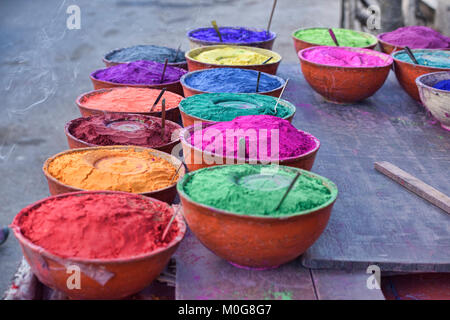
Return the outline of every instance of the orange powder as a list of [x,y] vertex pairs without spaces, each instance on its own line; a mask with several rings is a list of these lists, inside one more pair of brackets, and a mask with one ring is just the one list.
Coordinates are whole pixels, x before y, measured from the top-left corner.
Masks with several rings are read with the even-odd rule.
[[[104,92],[100,92],[96,93],[95,91],[87,96],[82,96],[79,103],[86,108],[103,110],[113,112],[148,112],[159,94],[161,90],[153,89],[126,87],[121,88],[114,88]],[[162,111],[162,99],[165,98],[166,109],[174,108],[178,106],[183,97],[172,92],[166,91],[156,106],[151,111]]]
[[176,182],[177,178],[171,184],[171,181],[177,169],[170,163],[164,159],[156,157],[147,150],[143,149],[128,148],[124,149],[106,148],[97,148],[90,150],[82,150],[59,155],[50,162],[48,168],[48,173],[56,179],[66,185],[80,189],[87,190],[105,190],[122,191],[134,193],[150,192],[167,187]]

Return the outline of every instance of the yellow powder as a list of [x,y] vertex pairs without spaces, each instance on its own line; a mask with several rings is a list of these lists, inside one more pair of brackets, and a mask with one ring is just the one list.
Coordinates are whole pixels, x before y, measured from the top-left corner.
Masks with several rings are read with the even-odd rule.
[[[197,55],[193,59],[203,62],[212,64],[227,65],[252,65],[261,64],[271,56],[269,55],[264,55],[251,50],[243,49],[232,47],[217,48],[219,49],[206,50]],[[270,62],[275,62],[278,60],[275,56]]]
[[154,156],[148,151],[131,148],[128,149],[97,149],[74,152],[59,156],[50,163],[48,169],[49,174],[64,184],[81,189],[88,190],[107,190],[122,191],[136,193],[148,192],[158,190],[169,186],[172,179],[177,169],[168,161]]

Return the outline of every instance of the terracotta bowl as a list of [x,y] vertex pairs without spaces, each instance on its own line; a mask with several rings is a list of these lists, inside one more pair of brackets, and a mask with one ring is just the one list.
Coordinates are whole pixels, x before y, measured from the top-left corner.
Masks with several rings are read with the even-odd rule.
[[[116,88],[108,88],[102,89],[95,90],[81,94],[76,100],[76,103],[79,109],[82,116],[87,117],[96,115],[100,115],[108,113],[122,114],[124,115],[132,113],[132,114],[136,114],[152,116],[161,118],[162,114],[162,111],[144,112],[127,112],[107,111],[99,109],[90,108],[84,105],[84,101],[93,95],[100,94],[114,90]],[[174,122],[178,122],[180,118],[180,112],[178,106],[176,107],[166,109],[166,119]]]
[[51,175],[48,170],[50,163],[59,156],[85,150],[102,149],[133,149],[139,151],[144,151],[149,152],[155,156],[166,160],[170,163],[177,169],[181,166],[181,168],[178,173],[178,178],[168,187],[153,191],[140,193],[138,194],[145,196],[154,198],[167,203],[172,204],[176,196],[176,187],[177,181],[181,179],[186,172],[185,168],[181,161],[172,155],[154,149],[137,147],[135,146],[103,146],[101,147],[96,147],[72,149],[59,153],[47,159],[43,166],[43,172],[47,180],[49,189],[51,195],[55,195],[72,192],[85,191],[91,191],[82,189],[62,183]]
[[[33,243],[23,235],[18,224],[21,217],[45,201],[67,197],[74,194],[63,194],[43,199],[28,206],[18,213],[11,226],[14,233],[20,244],[24,256],[29,264],[34,275],[44,284],[49,287],[63,292],[73,299],[117,299],[124,298],[140,291],[150,284],[163,270],[176,250],[186,231],[186,226],[180,214],[175,218],[180,230],[178,235],[169,243],[167,247],[158,249],[149,253],[129,258],[101,259],[64,258],[51,253],[45,249]],[[68,274],[66,270],[68,265],[76,265],[81,269],[80,278],[81,288],[70,290],[67,286]],[[124,194],[121,192],[95,191],[97,192],[77,192],[76,194],[98,193],[107,194]],[[114,275],[102,285],[100,280],[102,275],[110,275]],[[92,274],[98,275],[99,279],[93,280]],[[148,201],[158,201],[153,198]]]
[[[294,34],[298,31],[302,30],[315,29],[327,29],[328,31],[328,28],[301,28],[292,32],[291,36],[293,40],[296,53],[297,53],[302,50],[310,47],[321,46],[321,45],[304,41],[295,37]],[[367,46],[361,48],[371,49],[374,49],[376,46],[378,41],[376,37],[371,34],[359,31],[353,30],[351,30],[357,32],[365,37],[370,39],[373,40],[373,43]],[[337,28],[332,28],[335,29]]]
[[[65,128],[64,128],[68,143],[70,149],[84,148],[89,147],[97,147],[101,145],[98,145],[89,143],[77,138],[71,134],[71,130],[73,125],[75,121],[80,119],[81,118],[74,119],[66,123]],[[163,145],[151,148],[164,152],[171,154],[172,150],[180,141],[179,136],[178,138],[170,142]],[[171,123],[169,124],[177,129],[174,130],[180,130],[183,128],[178,124],[171,121],[166,121]],[[156,117],[146,116],[149,120],[157,121],[161,121],[161,119]]]
[[281,170],[301,171],[303,175],[318,177],[331,192],[332,196],[330,200],[321,206],[307,211],[298,212],[294,214],[282,217],[246,216],[218,209],[195,202],[184,192],[183,188],[193,175],[204,170],[213,170],[220,167],[205,168],[195,172],[189,173],[178,183],[177,189],[179,193],[185,218],[190,229],[203,245],[220,257],[235,265],[252,268],[274,268],[295,259],[307,250],[320,236],[326,227],[337,195],[337,188],[333,182],[316,174],[296,168],[280,166]]
[[392,58],[388,55],[372,50],[366,49],[345,47],[349,50],[377,56],[386,61],[386,65],[378,67],[349,67],[331,66],[308,61],[302,55],[309,50],[313,50],[315,48],[307,48],[302,50],[298,54],[301,64],[302,72],[306,80],[313,89],[327,100],[334,103],[352,103],[363,100],[373,95],[384,83],[388,76],[392,63]]
[[[182,76],[180,80],[182,87],[183,87],[184,97],[188,97],[193,95],[205,93],[221,93],[219,92],[201,91],[194,88],[190,86],[186,83],[186,79],[195,73],[201,73],[205,71],[203,70],[198,70],[196,71],[190,72]],[[280,83],[279,87],[269,91],[259,91],[256,93],[260,94],[272,96],[278,98],[280,95],[285,82],[285,80],[280,77],[273,75],[265,74],[268,76],[274,77],[274,78],[278,79]]]
[[[104,55],[104,56],[102,59],[102,60],[107,68],[108,67],[120,64],[129,63],[127,62],[114,62],[110,60],[109,59],[108,57],[112,55],[114,53],[122,50],[126,48],[118,48],[111,51]],[[180,68],[187,70],[187,62],[185,61],[181,62],[168,63],[168,65],[173,67]]]
[[[189,172],[208,167],[227,164],[249,163],[256,164],[261,164],[261,162],[254,160],[250,161],[249,159],[239,159],[232,157],[221,156],[201,149],[192,145],[190,138],[196,131],[205,129],[214,124],[215,123],[202,123],[201,126],[197,126],[193,125],[183,129],[180,133],[180,137],[183,150],[184,160]],[[286,158],[279,161],[279,165],[294,167],[306,170],[311,170],[317,153],[320,147],[320,142],[317,138],[306,132],[298,130],[309,135],[310,135],[316,144],[315,148],[308,152],[299,156]],[[213,164],[204,159],[216,159]]]
[[[397,79],[402,88],[416,101],[420,101],[420,97],[417,85],[416,84],[416,78],[420,76],[425,74],[430,73],[441,71],[450,71],[450,68],[440,68],[418,65],[400,60],[396,58],[396,55],[404,52],[403,50],[392,53],[392,55],[394,62],[393,68]],[[416,52],[432,51],[437,49],[412,49],[413,54]]]
[[226,67],[246,69],[250,69],[258,71],[264,72],[275,75],[282,58],[278,53],[265,49],[258,48],[245,46],[230,46],[233,47],[242,48],[256,52],[268,56],[273,56],[277,58],[273,63],[272,60],[265,64],[249,65],[227,65],[211,64],[198,61],[192,58],[197,55],[204,51],[220,48],[227,47],[231,47],[228,45],[216,45],[212,46],[209,46],[197,48],[191,50],[186,53],[186,58],[188,66],[188,70],[191,72],[193,71],[211,68],[221,68]]
[[450,91],[433,88],[436,83],[443,80],[450,80],[450,70],[448,71],[431,73],[420,76],[415,80],[418,88],[420,97],[423,104],[440,123],[442,128],[450,132]]
[[[208,119],[205,119],[194,116],[184,112],[184,111],[180,105],[180,112],[182,120],[183,126],[185,128],[193,125],[196,123],[200,122],[215,123],[219,121],[212,121]],[[296,111],[296,107],[292,104],[286,100],[282,99],[280,99],[279,105],[280,104],[290,109],[290,112],[288,116],[287,116],[283,118],[287,120],[291,123]]]
[[[216,45],[220,45],[224,44],[223,42],[219,42],[200,40],[195,38],[191,36],[194,32],[206,29],[210,29],[210,27],[205,28],[199,28],[193,29],[187,32],[187,36],[189,40],[191,50],[198,47]],[[226,43],[232,45],[237,45],[253,47],[257,47],[270,50],[272,49],[274,42],[277,36],[275,32],[270,31],[270,35],[271,35],[270,39],[263,41],[258,41],[247,43]],[[244,28],[252,31],[264,31],[263,29],[249,28]],[[225,27],[230,28],[238,29],[241,27]]]

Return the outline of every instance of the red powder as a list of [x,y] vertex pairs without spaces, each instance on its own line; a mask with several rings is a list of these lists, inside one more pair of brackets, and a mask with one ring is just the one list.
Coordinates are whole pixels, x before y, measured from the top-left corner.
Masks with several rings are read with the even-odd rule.
[[175,238],[180,230],[175,220],[163,243],[161,240],[162,234],[173,213],[169,205],[163,202],[137,195],[122,193],[79,193],[53,198],[43,202],[38,206],[26,212],[20,212],[13,223],[13,227],[18,225],[22,234],[33,243],[60,257],[67,258],[104,259],[127,258],[149,253],[159,248],[164,247]]

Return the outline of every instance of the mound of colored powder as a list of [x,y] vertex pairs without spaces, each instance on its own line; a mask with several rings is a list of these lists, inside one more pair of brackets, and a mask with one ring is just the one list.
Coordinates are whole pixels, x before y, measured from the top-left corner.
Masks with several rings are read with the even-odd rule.
[[357,51],[353,51],[349,48],[337,47],[316,47],[305,51],[301,53],[303,58],[309,61],[330,66],[353,67],[375,67],[388,65],[392,62],[392,58],[390,56],[367,49],[360,49]]
[[80,189],[87,190],[103,190],[122,191],[134,193],[152,192],[170,186],[176,170],[173,165],[164,159],[153,156],[150,152],[143,149],[139,150],[134,148],[124,149],[118,149],[110,148],[108,149],[98,149],[77,151],[60,155],[53,159],[49,165],[48,170],[49,174],[56,179],[64,184]]
[[445,79],[447,80],[442,80],[436,83],[433,87],[437,89],[450,91],[450,79]]
[[[80,104],[84,107],[92,109],[102,110],[112,112],[148,112],[161,91],[157,89],[138,88],[128,87],[119,87],[117,88],[107,89],[90,94],[80,99]],[[171,92],[167,91],[162,95],[165,100],[166,110],[169,109],[176,108],[184,97]],[[153,111],[162,111],[162,98],[152,110]]]
[[[199,54],[192,57],[195,60],[206,63],[220,65],[256,65],[261,64],[271,56],[269,55],[264,55],[254,51],[237,47],[224,47],[222,48],[217,48],[203,51]],[[273,63],[280,60],[274,56],[270,63]]]
[[191,96],[182,100],[180,104],[180,109],[184,112],[192,116],[206,120],[213,121],[230,121],[239,116],[250,115],[273,115],[284,119],[293,113],[286,105],[290,105],[286,100],[280,100],[275,113],[275,106],[277,101],[274,97],[256,94],[219,93],[205,93]]
[[156,117],[152,117],[140,115],[129,115],[108,114],[83,118],[79,118],[72,120],[68,131],[75,137],[85,142],[99,146],[120,145],[132,145],[146,147],[158,147],[172,141],[172,133],[181,127],[172,122],[166,121],[165,125],[164,136],[161,138],[161,119]]
[[[195,131],[191,138],[191,144],[206,151],[224,156],[228,155],[237,158],[239,149],[239,140],[243,138],[246,142],[245,153],[245,159],[272,160],[282,160],[290,157],[299,156],[308,152],[316,147],[316,142],[312,136],[304,132],[297,129],[286,120],[274,116],[264,115],[256,115],[254,116],[242,116],[228,122],[219,122],[201,130]],[[226,146],[231,146],[230,151]]]
[[450,37],[447,37],[432,29],[428,27],[424,26],[405,26],[407,27],[402,27],[390,32],[380,35],[380,39],[391,44],[403,47],[407,46],[411,48],[428,48],[433,49],[446,48],[450,48]]
[[[255,93],[258,75],[257,71],[253,70],[234,68],[216,68],[212,69],[207,69],[185,75],[185,83],[192,88],[201,91],[219,93],[225,92],[242,93]],[[258,92],[264,92],[273,90],[281,87],[283,83],[275,77],[265,73],[261,73]]]
[[150,253],[159,248],[166,247],[176,236],[179,232],[179,227],[175,220],[165,239],[161,241],[163,231],[174,214],[169,205],[163,202],[148,199],[141,196],[129,194],[79,194],[71,196],[60,197],[45,201],[40,205],[21,215],[12,223],[20,228],[21,233],[33,243],[60,257],[69,258],[102,259],[127,258]]
[[[345,29],[332,28],[333,31],[340,46],[349,47],[366,47],[376,43],[376,39],[367,35],[363,34],[353,30]],[[294,33],[294,37],[307,42],[319,45],[328,46],[336,46],[330,35],[327,28],[311,28],[309,29],[299,30]]]
[[267,166],[242,164],[240,165],[227,165],[198,170],[189,175],[185,184],[178,185],[193,201],[219,209],[244,215],[280,216],[293,214],[318,207],[329,201],[333,196],[331,191],[324,185],[320,179],[306,174],[301,174],[281,206],[277,211],[275,209],[283,196],[292,180],[296,174],[296,170],[290,170],[282,166]]
[[[420,65],[438,68],[450,68],[450,51],[432,50],[414,50],[413,53],[417,61]],[[409,63],[413,63],[413,62],[405,51],[397,51],[393,56],[398,59]]]
[[267,33],[266,30],[258,31],[245,28],[241,27],[218,27],[222,37],[222,42],[214,28],[203,28],[194,30],[188,33],[188,37],[191,37],[199,40],[206,41],[214,42],[235,43],[247,43],[264,41],[272,39],[275,35],[272,33]]
[[142,60],[132,62],[113,66],[95,71],[90,75],[95,79],[109,82],[125,84],[132,84],[151,85],[155,84],[176,82],[187,72],[186,70],[170,66],[167,66],[162,83],[161,80],[162,72],[164,68],[164,64],[158,62]]
[[134,46],[115,50],[105,56],[106,59],[116,63],[123,62],[131,62],[139,60],[144,60],[155,61],[160,63],[164,63],[167,58],[169,63],[181,62],[185,62],[185,53],[180,50],[177,55],[177,50],[170,48],[161,46],[151,45],[138,45]]

